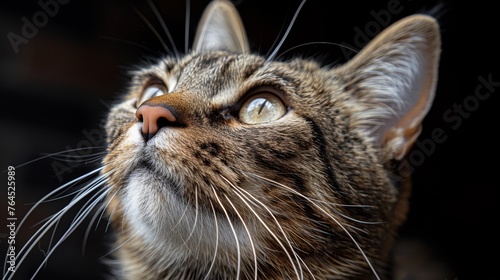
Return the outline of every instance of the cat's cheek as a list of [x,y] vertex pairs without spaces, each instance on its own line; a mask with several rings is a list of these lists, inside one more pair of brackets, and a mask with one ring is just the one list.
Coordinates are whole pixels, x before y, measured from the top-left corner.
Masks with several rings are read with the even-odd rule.
[[140,146],[141,136],[136,131],[134,124],[129,124],[128,127],[121,128],[125,132],[116,138],[110,143],[110,147],[103,161],[104,167],[102,173],[106,175],[109,179],[109,184],[117,190],[124,184],[126,179],[134,170],[140,159],[139,155],[141,151]]

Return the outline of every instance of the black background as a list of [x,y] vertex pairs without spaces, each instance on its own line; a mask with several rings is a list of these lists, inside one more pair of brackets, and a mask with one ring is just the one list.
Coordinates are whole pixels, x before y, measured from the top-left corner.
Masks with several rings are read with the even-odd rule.
[[[346,50],[332,44],[299,45],[311,42],[327,42],[346,45],[359,49],[364,41],[359,32],[368,38],[388,24],[408,15],[440,7],[439,18],[442,30],[442,55],[435,103],[424,122],[424,129],[413,154],[414,182],[410,216],[400,232],[408,250],[415,250],[417,258],[409,261],[421,269],[432,272],[433,265],[446,272],[422,279],[498,279],[497,271],[498,233],[494,227],[498,220],[498,140],[494,133],[500,85],[498,27],[496,9],[485,1],[464,2],[442,1],[379,0],[370,2],[311,0],[305,4],[280,52],[286,57],[297,54],[319,58],[326,63],[344,63]],[[15,52],[7,33],[22,34],[23,16],[32,21],[33,15],[42,9],[35,0],[0,3],[0,153],[0,169],[4,170],[10,165],[17,166],[16,183],[16,216],[21,218],[31,206],[47,192],[97,167],[101,147],[66,153],[25,164],[46,154],[103,145],[101,124],[108,108],[128,84],[127,71],[146,57],[157,57],[165,52],[159,39],[138,14],[143,14],[171,49],[170,44],[158,20],[146,2],[108,1],[72,1],[59,7],[59,11]],[[107,244],[106,220],[91,228],[89,238],[84,237],[88,221],[52,255],[37,279],[99,279],[108,272],[99,259],[109,251]],[[287,26],[301,1],[241,1],[234,1],[240,11],[254,51],[266,55]],[[156,1],[156,5],[180,52],[185,52],[185,1]],[[16,237],[20,244],[34,232],[31,227],[70,201],[61,199],[42,205]],[[50,240],[46,237],[20,268],[16,279],[28,279],[40,263]],[[192,43],[196,23],[207,2],[191,0],[189,39]],[[0,191],[0,223],[6,223],[7,174],[1,172],[5,191]],[[0,249],[5,252],[8,230],[1,227]],[[446,137],[443,142],[429,141],[436,130],[443,131]],[[477,88],[482,86],[481,78],[495,82],[489,87]],[[75,213],[71,212],[63,223],[69,223]],[[83,239],[88,242],[82,255]],[[65,226],[61,223],[58,233],[62,233]],[[377,15],[389,15],[377,21]],[[387,8],[396,4],[396,11]]]

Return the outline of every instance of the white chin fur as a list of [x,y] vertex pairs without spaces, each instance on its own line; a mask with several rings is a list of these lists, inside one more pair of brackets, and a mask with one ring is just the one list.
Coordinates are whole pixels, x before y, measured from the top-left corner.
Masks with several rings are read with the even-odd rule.
[[166,186],[162,186],[152,178],[151,174],[144,170],[136,170],[131,174],[128,185],[126,185],[123,199],[126,217],[131,224],[134,232],[145,238],[145,240],[153,242],[158,235],[167,228],[170,228],[173,220],[172,216],[176,216],[176,208],[180,208],[176,200],[168,197],[169,195],[166,190]]
[[132,227],[132,231],[142,237],[145,242],[156,249],[160,249],[165,254],[178,254],[174,257],[185,258],[193,257],[193,253],[198,257],[205,254],[207,258],[211,258],[215,252],[235,252],[236,245],[235,232],[243,254],[251,254],[251,244],[246,231],[240,223],[233,223],[235,234],[226,219],[220,217],[216,219],[211,211],[206,213],[192,205],[187,205],[169,190],[169,186],[162,185],[161,181],[155,179],[149,171],[139,169],[133,172],[128,183],[125,188],[123,199],[126,217]]

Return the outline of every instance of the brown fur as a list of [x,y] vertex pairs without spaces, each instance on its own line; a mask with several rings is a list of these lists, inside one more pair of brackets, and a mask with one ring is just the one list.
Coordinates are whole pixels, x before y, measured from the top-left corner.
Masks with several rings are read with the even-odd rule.
[[[400,23],[380,36],[352,61],[346,65],[331,69],[312,61],[298,59],[286,62],[271,61],[254,54],[212,50],[195,51],[181,59],[165,58],[157,64],[137,72],[129,94],[110,112],[107,124],[109,147],[104,170],[110,188],[108,212],[117,235],[117,258],[121,261],[116,273],[125,279],[226,279],[235,279],[237,273],[243,279],[276,279],[359,279],[384,278],[389,275],[386,262],[398,228],[405,219],[410,188],[408,182],[400,183],[391,167],[407,152],[419,131],[420,123],[432,101],[439,50],[439,35],[436,23],[427,16],[416,16]],[[169,92],[146,101],[150,106],[166,106],[175,113],[177,123],[166,125],[148,142],[141,137],[141,120],[136,117],[136,101],[152,81],[164,82]],[[269,89],[276,91],[288,109],[284,116],[272,122],[250,125],[240,122],[237,113],[250,92]],[[402,78],[415,61],[403,59],[410,45],[422,56],[421,79],[407,87],[420,89],[418,101],[401,105],[403,109],[392,117],[396,102],[374,90],[381,79],[395,79],[379,86],[384,89],[397,81],[403,83],[415,78]],[[401,74],[394,74],[389,66],[401,67]],[[406,101],[404,92],[399,97]]]

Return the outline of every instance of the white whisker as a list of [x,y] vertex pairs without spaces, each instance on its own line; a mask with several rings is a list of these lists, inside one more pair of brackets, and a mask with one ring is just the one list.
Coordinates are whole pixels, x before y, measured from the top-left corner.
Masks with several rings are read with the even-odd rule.
[[[90,150],[100,148],[107,148],[104,146],[98,146],[96,147],[86,147],[71,149],[53,153],[45,154],[42,156],[29,161],[25,162],[22,164],[15,166],[16,170],[17,169],[35,162],[48,158],[54,157],[60,155],[69,153],[77,151],[88,150]],[[100,154],[102,153],[98,153],[96,154]]]
[[[116,37],[102,35],[97,38],[123,43],[138,47],[142,49],[151,53],[153,53],[153,50],[144,45],[133,41],[120,38]],[[105,106],[109,108],[111,106]]]
[[[193,227],[190,232],[190,233],[186,239],[181,238],[187,250],[191,252],[189,253],[192,253],[190,248],[187,244],[187,243],[193,234],[196,227],[198,215],[198,203],[197,192],[198,188],[195,188],[195,220],[193,226]],[[183,212],[180,217],[178,222],[172,227],[172,230],[174,230],[181,222],[185,214],[190,206],[189,204],[186,204],[186,206]],[[201,242],[201,239],[199,239],[199,242]]]
[[275,58],[279,58],[283,56],[287,53],[295,49],[306,46],[315,45],[322,45],[320,44],[327,45],[336,46],[342,48],[344,48],[354,53],[358,53],[360,51],[356,49],[350,47],[346,44],[330,42],[317,41],[319,42],[311,42],[300,44],[290,48],[283,52],[278,56]]
[[[111,212],[111,214],[109,214],[108,221],[106,225],[105,232],[108,232],[109,227],[111,223],[112,219],[114,215],[117,210],[118,205],[115,205],[114,209]],[[106,210],[107,209],[112,200],[117,193],[116,190],[111,197],[107,199],[108,201],[106,206]]]
[[190,239],[194,232],[197,224],[198,218],[199,207],[198,204],[198,189],[196,186],[195,191],[195,219],[192,230],[191,231],[186,240],[186,241]]
[[[106,154],[106,152],[97,152],[99,153],[94,153],[86,155],[74,154],[68,154],[64,156],[60,153],[56,153],[42,154],[42,155],[50,157],[52,159],[66,162],[75,163],[82,163],[95,162],[99,160],[102,160],[102,156]],[[71,151],[63,151],[68,153]]]
[[296,252],[293,246],[278,220],[277,220],[275,216],[269,208],[263,203],[254,196],[245,190],[237,186],[233,185],[232,185],[235,189],[238,192],[245,197],[247,195],[254,201],[262,206],[270,215],[279,229],[288,245],[293,254],[298,265],[298,272],[294,262],[291,259],[291,261],[294,267],[295,272],[298,279],[303,279],[303,273],[301,265],[299,260],[300,258]]
[[[21,221],[17,230],[19,230],[25,221],[33,212],[38,206],[46,201],[50,197],[67,188],[67,187],[77,183],[84,179],[101,171],[104,167],[101,167],[81,176],[63,185],[52,191],[48,194],[46,195],[36,203],[35,203],[33,207],[29,210]],[[99,178],[95,178],[90,184],[89,182],[89,186],[98,181]]]
[[303,0],[297,9],[297,10],[292,19],[286,31],[278,45],[267,59],[266,61],[270,61],[273,60],[277,53],[288,36],[289,33],[294,24],[297,17],[306,1],[307,0]]
[[190,18],[190,10],[191,6],[190,4],[190,0],[186,0],[186,8],[185,27],[185,53],[187,53],[189,49],[189,36]]
[[251,174],[254,176],[261,179],[286,189],[289,191],[294,193],[300,196],[308,201],[331,219],[344,231],[353,242],[360,252],[372,271],[375,277],[379,280],[380,280],[378,274],[370,261],[359,244],[349,231],[334,217],[329,213],[306,196],[303,195],[297,191],[287,186],[275,181],[266,178],[255,174]]
[[107,257],[115,252],[127,243],[134,238],[136,234],[132,234],[128,239],[124,241],[120,244],[116,246],[101,257],[100,259],[103,259]]
[[239,279],[240,275],[241,267],[241,254],[239,240],[236,232],[230,218],[228,213],[223,205],[220,200],[215,190],[214,186],[211,186],[214,194],[220,206],[224,212],[228,221],[230,227],[233,233],[236,242],[237,256],[237,261],[238,263],[236,279]]
[[[233,189],[245,198],[245,199],[241,201],[243,202],[265,228],[277,242],[283,250],[289,259],[291,264],[292,264],[294,271],[298,278],[299,279],[301,279],[299,272],[294,261],[290,255],[288,251],[281,241],[276,235],[269,227],[255,210],[250,206],[248,201],[249,201],[245,194],[241,193],[240,188],[231,183],[228,179],[221,175],[221,176],[228,184],[232,186]],[[265,208],[270,214],[274,219],[274,214],[268,209],[265,205],[261,204],[261,206]],[[295,253],[293,248],[289,242],[290,249]],[[284,236],[288,243],[286,236],[286,235]],[[280,227],[279,224],[278,222],[278,227]],[[257,203],[259,202],[258,200]]]
[[95,213],[91,219],[87,228],[85,232],[83,241],[82,246],[82,256],[85,255],[85,250],[88,238],[90,234],[90,232],[95,221],[99,218],[98,222],[96,224],[95,230],[97,230],[98,225],[101,218],[106,209],[107,204],[102,204],[99,208]]
[[300,262],[301,262],[312,277],[312,279],[316,279],[313,273],[302,258],[299,258]]
[[96,205],[98,205],[101,201],[107,194],[110,191],[106,189],[99,190],[99,197],[84,209],[86,210],[81,212],[75,220],[70,225],[68,229],[55,245],[48,251],[47,255],[42,263],[35,272],[32,277],[33,279],[37,275],[40,270],[48,260],[48,259],[59,245],[61,245],[63,241],[67,239],[68,236],[76,230],[76,229],[92,211]]
[[[254,279],[257,279],[258,266],[257,265],[257,253],[255,250],[255,246],[253,242],[252,235],[251,235],[247,225],[236,208],[227,195],[224,195],[227,201],[231,206],[243,225],[250,241],[250,246],[252,249],[253,256],[254,262]],[[242,199],[241,196],[240,199]]]
[[178,58],[179,56],[179,54],[173,39],[170,32],[169,31],[163,18],[160,14],[157,8],[154,4],[152,0],[148,0],[147,2],[154,13],[168,38],[173,48],[175,56]]
[[178,221],[177,221],[175,225],[173,225],[172,230],[175,230],[177,227],[182,221],[182,220],[184,217],[190,206],[187,204],[186,203],[185,209],[184,209],[182,214],[181,215],[181,216]]
[[[104,184],[104,176],[99,176],[82,189],[86,191],[79,194],[67,205],[63,209],[59,211],[43,224],[42,227],[35,232],[21,249],[18,253],[17,263],[19,267],[27,256],[27,255],[49,230],[58,224],[61,218],[74,206],[79,202]],[[53,191],[36,203],[23,219],[20,224],[18,230],[27,218],[42,201],[69,185],[98,171],[96,170],[80,177],[64,185]],[[9,276],[8,272],[5,273],[3,279],[12,279],[15,273],[15,271]],[[66,233],[55,246],[52,250],[60,244],[61,240],[65,239]],[[98,192],[108,191],[103,189]],[[52,253],[48,253],[47,257],[51,254]],[[74,224],[75,220],[71,223]]]
[[[267,181],[278,187],[284,187],[288,191],[290,191],[312,202],[314,201],[320,204],[331,205],[336,207],[340,207],[363,208],[372,208],[372,206],[366,205],[350,205],[334,203],[321,201],[317,199],[313,199],[305,196],[301,193],[291,188],[279,183],[269,179],[260,176],[256,174],[250,174],[250,175]],[[346,215],[335,209],[331,209],[338,215],[346,219],[362,224],[367,224],[372,225],[381,224],[384,222],[376,222],[364,221],[353,218]],[[346,225],[352,228],[366,233],[366,231],[356,227],[352,225]]]
[[204,279],[205,280],[207,280],[211,271],[212,270],[216,260],[217,253],[219,242],[219,235],[217,218],[215,210],[213,205],[211,201],[210,202],[210,203],[214,216],[215,227],[216,233],[215,247],[214,251],[214,255],[210,266]]
[[[22,227],[22,226],[39,205],[43,203],[50,197],[64,190],[69,186],[71,186],[92,175],[101,171],[103,167],[102,167],[81,176],[63,185],[52,191],[37,202],[31,208],[26,214],[23,218],[19,224],[19,225],[16,230],[16,236]],[[6,263],[4,263],[4,276],[3,280],[8,275],[8,271],[6,271]],[[94,179],[89,185],[91,185],[98,180]],[[55,216],[58,214],[54,214],[56,215],[51,216],[50,220]],[[21,252],[19,252],[18,254],[18,258],[19,260],[19,256]],[[7,255],[6,258],[7,260]]]
[[150,29],[160,42],[167,53],[171,53],[171,50],[162,38],[158,32],[151,23],[135,6],[131,4],[132,6],[132,7],[136,13],[141,19]]
[[47,199],[42,203],[47,203],[57,201],[65,198],[74,196],[78,196],[78,194],[82,192],[82,189],[79,189],[67,194],[61,195],[64,193],[68,190],[72,188],[73,187],[69,187],[64,190],[59,194],[53,198],[49,199]]
[[[242,223],[249,238],[249,239],[251,246],[254,259],[254,280],[258,279],[258,265],[256,251],[254,243],[251,235],[247,225],[246,224],[244,220],[241,216],[237,209],[228,197],[225,194],[225,197],[228,202],[232,207]],[[243,197],[237,193],[235,193],[242,201]]]
[[[103,177],[99,177],[99,180],[94,184],[97,186],[102,186],[106,183],[107,179],[105,176],[101,176]],[[84,208],[89,204],[93,202],[95,197],[99,194],[97,193],[96,193],[81,207]],[[81,208],[74,217],[73,221],[77,219],[77,218],[83,210]],[[71,202],[73,202],[78,196],[74,198],[73,198]],[[109,191],[109,189],[107,189],[103,188],[103,190]]]

